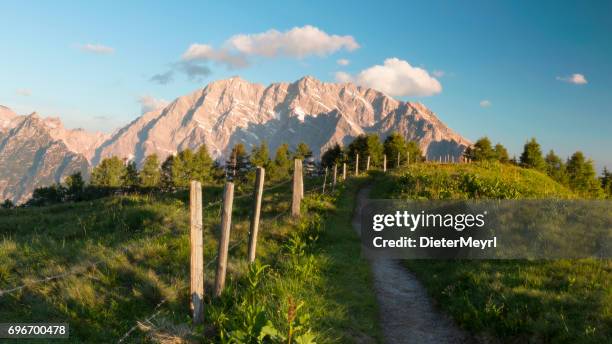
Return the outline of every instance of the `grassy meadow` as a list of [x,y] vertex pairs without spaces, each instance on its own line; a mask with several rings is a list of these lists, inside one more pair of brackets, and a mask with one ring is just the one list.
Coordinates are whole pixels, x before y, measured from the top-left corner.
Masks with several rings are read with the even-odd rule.
[[253,200],[248,189],[242,198],[237,194],[234,203],[228,272],[225,292],[219,300],[211,298],[216,260],[221,187],[204,187],[204,245],[206,272],[205,326],[190,327],[188,290],[189,254],[189,214],[187,193],[159,194],[109,197],[90,202],[69,203],[44,207],[0,210],[0,290],[8,291],[0,297],[0,318],[5,322],[65,321],[70,324],[71,338],[52,342],[116,342],[120,339],[129,342],[259,342],[263,337],[269,343],[283,342],[316,343],[347,342],[378,342],[380,338],[376,320],[376,302],[371,290],[369,268],[360,257],[359,240],[352,230],[350,223],[357,186],[364,180],[356,180],[327,195],[307,191],[319,186],[320,180],[306,181],[307,194],[304,200],[302,220],[293,220],[287,216],[290,205],[290,183],[264,192],[257,264],[249,266],[246,262],[249,220]]
[[[516,343],[602,343],[612,341],[612,260],[581,259],[577,260],[555,260],[537,261],[515,260],[456,260],[452,261],[434,260],[410,260],[404,262],[405,266],[416,274],[440,307],[446,311],[463,327],[484,341]],[[427,163],[413,165],[387,175],[374,173],[375,187],[370,197],[376,198],[423,199],[460,199],[491,198],[495,199],[578,198],[572,192],[543,174],[534,170],[496,163],[458,164],[437,164]]]

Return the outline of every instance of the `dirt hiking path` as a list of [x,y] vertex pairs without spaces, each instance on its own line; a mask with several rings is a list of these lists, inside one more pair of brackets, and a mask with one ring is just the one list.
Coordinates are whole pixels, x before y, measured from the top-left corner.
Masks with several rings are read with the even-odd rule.
[[[379,305],[380,321],[385,343],[393,344],[414,343],[469,343],[473,342],[467,334],[456,326],[449,317],[437,310],[433,305],[425,289],[411,272],[402,266],[399,261],[379,259],[374,259],[370,261],[373,274],[375,291]],[[366,203],[370,188],[365,188],[359,191],[357,207],[352,222],[353,228],[360,234],[361,208]]]

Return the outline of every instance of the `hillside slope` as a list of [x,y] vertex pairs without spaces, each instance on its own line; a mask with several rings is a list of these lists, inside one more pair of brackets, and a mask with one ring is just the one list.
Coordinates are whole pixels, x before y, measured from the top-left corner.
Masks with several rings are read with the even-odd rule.
[[[612,260],[581,259],[538,261],[516,260],[404,260],[405,266],[415,273],[441,308],[448,312],[463,327],[487,342],[517,343],[522,342],[545,343],[598,343],[609,342],[612,338]],[[509,165],[494,163],[462,164],[436,164],[426,163],[413,165],[387,175],[378,175],[375,180],[376,186],[371,197],[377,198],[426,199],[466,199],[489,198],[501,199],[544,198],[577,198],[572,192],[540,172]]]

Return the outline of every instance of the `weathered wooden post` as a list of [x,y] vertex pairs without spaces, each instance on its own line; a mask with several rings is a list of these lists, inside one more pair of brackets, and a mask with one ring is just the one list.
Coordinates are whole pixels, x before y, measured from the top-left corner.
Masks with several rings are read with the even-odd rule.
[[397,155],[396,168],[398,168],[399,170],[400,164],[400,151],[398,151]]
[[248,260],[251,264],[255,261],[257,240],[260,215],[263,191],[264,184],[265,178],[265,169],[262,167],[258,167],[256,173],[255,187],[254,194],[254,201],[253,214],[251,219],[249,243]]
[[191,251],[190,264],[190,308],[192,312],[192,318],[193,324],[202,324],[204,315],[204,304],[203,300],[204,294],[204,284],[203,239],[202,216],[202,187],[200,182],[196,181],[191,181],[190,186],[190,247]]
[[337,164],[334,164],[333,177],[333,181],[332,188],[334,191],[336,186],[337,180]]
[[368,155],[367,160],[366,167],[366,171],[369,171],[370,165],[370,155]]
[[302,161],[299,159],[295,159],[294,162],[293,187],[292,204],[292,217],[299,217],[300,215],[301,200],[303,197],[303,188],[302,165]]
[[356,154],[355,171],[355,176],[358,176],[359,174],[359,154]]
[[328,168],[326,166],[325,171],[323,185],[322,190],[323,195],[325,192],[326,185],[328,172]]
[[214,296],[218,297],[221,295],[224,288],[227,266],[228,253],[230,236],[231,221],[233,204],[234,186],[234,182],[227,182],[225,185],[223,200],[223,207],[221,221],[221,230],[219,242],[217,267]]
[[346,181],[347,175],[347,167],[346,163],[343,163],[343,181]]
[[387,166],[387,159],[386,155],[387,154],[383,155],[383,172],[386,172]]
[[407,160],[406,165],[410,165],[410,151],[407,151]]

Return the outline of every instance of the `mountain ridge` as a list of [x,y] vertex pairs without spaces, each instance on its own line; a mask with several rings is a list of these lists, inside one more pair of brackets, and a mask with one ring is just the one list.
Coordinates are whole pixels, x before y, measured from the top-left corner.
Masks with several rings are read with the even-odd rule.
[[[0,105],[0,167],[0,199],[8,198],[20,202],[30,195],[34,187],[61,181],[69,173],[80,171],[85,175],[104,158],[115,156],[141,164],[146,156],[156,153],[162,161],[168,156],[186,148],[196,149],[204,143],[214,158],[224,159],[235,144],[243,143],[249,148],[266,139],[272,151],[284,142],[294,147],[301,141],[312,147],[315,157],[319,157],[325,150],[336,143],[345,145],[360,134],[377,133],[383,138],[396,130],[407,139],[416,141],[430,160],[446,155],[459,157],[470,142],[445,125],[434,113],[421,103],[399,101],[376,90],[357,86],[351,83],[326,83],[308,75],[293,82],[280,82],[267,85],[252,83],[239,77],[214,81],[186,95],[178,97],[165,106],[145,113],[111,134],[91,132],[80,129],[66,129],[58,118],[42,118],[35,113],[25,116],[18,115],[8,108]],[[19,160],[21,166],[15,166],[16,153],[21,147],[29,147]],[[33,130],[23,130],[25,121]],[[15,172],[23,174],[20,180]]]

